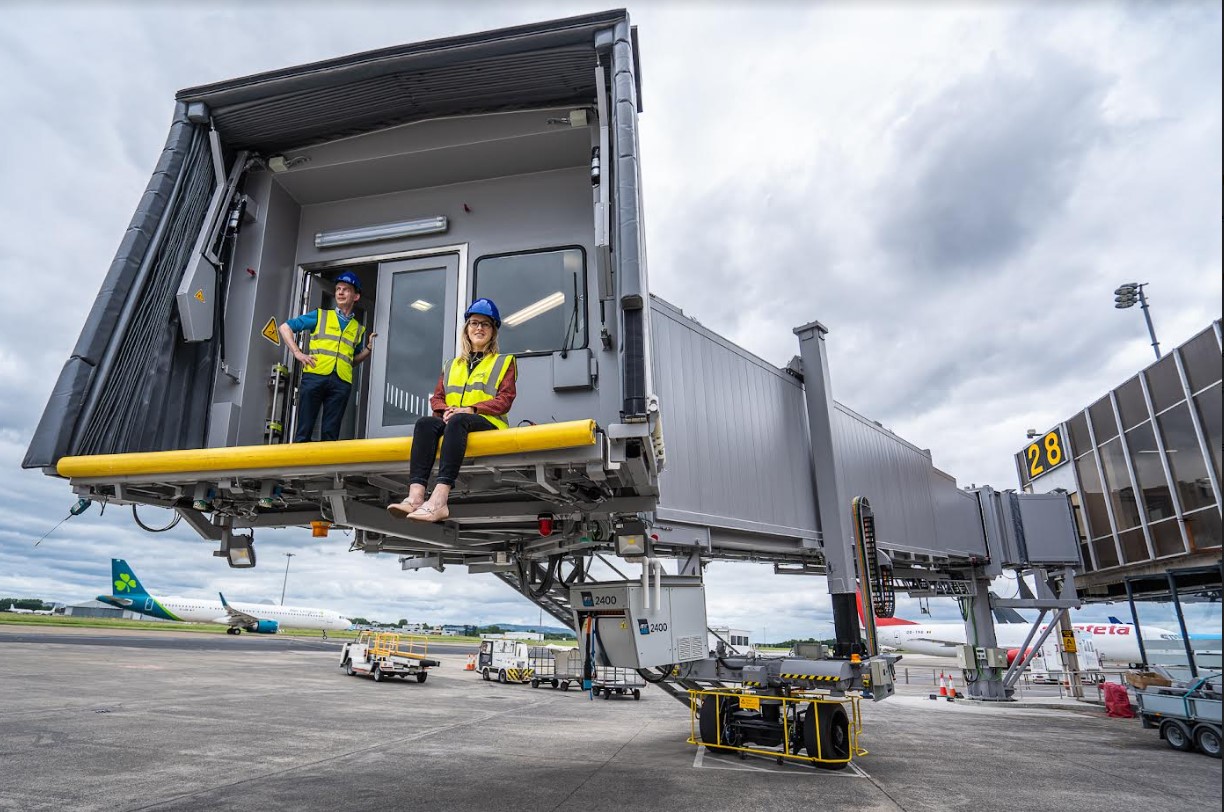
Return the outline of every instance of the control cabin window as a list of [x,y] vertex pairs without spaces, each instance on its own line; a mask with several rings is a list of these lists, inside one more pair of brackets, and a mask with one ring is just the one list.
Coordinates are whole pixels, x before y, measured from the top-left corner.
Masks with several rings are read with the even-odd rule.
[[581,248],[571,247],[503,255],[481,257],[475,264],[475,298],[490,298],[497,304],[502,318],[498,339],[500,352],[526,355],[582,348],[587,345],[585,313],[585,253]]

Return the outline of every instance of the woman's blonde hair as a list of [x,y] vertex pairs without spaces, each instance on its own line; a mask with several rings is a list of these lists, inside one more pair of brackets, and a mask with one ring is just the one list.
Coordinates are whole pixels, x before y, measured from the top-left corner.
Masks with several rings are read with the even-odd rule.
[[[465,321],[461,328],[460,342],[464,358],[469,357],[475,351],[467,332],[468,323]],[[487,354],[497,354],[499,351],[498,338],[498,328],[492,327],[492,334],[484,351]]]

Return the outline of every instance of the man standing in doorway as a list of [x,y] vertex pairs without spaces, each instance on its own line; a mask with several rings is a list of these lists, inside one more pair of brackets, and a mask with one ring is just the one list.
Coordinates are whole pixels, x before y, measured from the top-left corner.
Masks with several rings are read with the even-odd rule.
[[[372,351],[375,333],[368,333],[353,315],[353,309],[361,296],[361,283],[355,273],[345,271],[336,278],[334,293],[335,308],[326,310],[320,308],[284,322],[279,327],[280,335],[293,355],[304,368],[298,395],[297,425],[294,443],[309,442],[321,406],[322,415],[321,440],[337,441],[353,381],[353,367],[367,359]],[[304,353],[295,342],[294,333],[310,331],[309,354]]]

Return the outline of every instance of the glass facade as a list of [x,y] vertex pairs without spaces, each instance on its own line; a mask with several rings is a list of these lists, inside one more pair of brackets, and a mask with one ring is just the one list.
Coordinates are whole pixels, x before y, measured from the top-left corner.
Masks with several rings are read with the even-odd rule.
[[[1169,561],[1199,552],[1221,549],[1221,457],[1223,450],[1220,322],[1215,323],[1064,423],[1075,467],[1076,492],[1071,496],[1080,520],[1085,566],[1091,572],[1164,559]],[[1041,490],[1039,476],[1027,489]]]

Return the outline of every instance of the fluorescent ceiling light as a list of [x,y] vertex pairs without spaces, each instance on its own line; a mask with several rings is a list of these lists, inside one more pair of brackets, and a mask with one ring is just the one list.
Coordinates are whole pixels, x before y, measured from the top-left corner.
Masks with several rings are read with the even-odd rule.
[[557,291],[511,314],[503,319],[503,323],[512,327],[516,326],[540,315],[563,304],[565,300],[564,293]]
[[317,232],[314,241],[316,248],[336,247],[444,232],[448,231],[448,219],[444,215],[423,219],[332,231]]
[[430,310],[435,306],[431,303],[422,299],[418,299],[410,304],[410,307],[424,313]]

